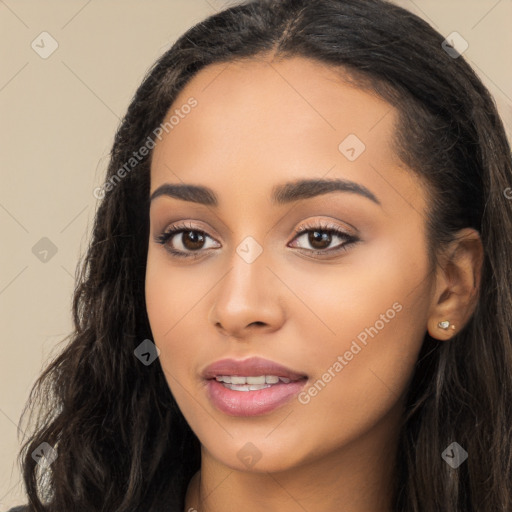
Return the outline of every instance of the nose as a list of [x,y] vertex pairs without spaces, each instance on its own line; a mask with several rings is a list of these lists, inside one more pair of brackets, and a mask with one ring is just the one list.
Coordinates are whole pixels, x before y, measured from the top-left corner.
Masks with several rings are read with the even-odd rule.
[[267,266],[266,258],[262,255],[252,262],[247,264],[236,252],[231,260],[232,266],[216,288],[217,294],[209,314],[209,321],[224,335],[241,341],[257,333],[270,333],[280,328],[285,319],[284,303],[282,295],[283,287],[276,275]]

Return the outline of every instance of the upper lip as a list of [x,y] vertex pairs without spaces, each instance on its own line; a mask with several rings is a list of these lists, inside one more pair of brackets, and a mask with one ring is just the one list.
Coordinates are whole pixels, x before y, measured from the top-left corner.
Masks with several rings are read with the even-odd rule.
[[205,379],[213,379],[218,376],[254,376],[269,375],[287,378],[296,381],[307,376],[292,370],[276,362],[259,357],[252,357],[244,360],[227,359],[223,359],[215,362],[206,367],[202,374]]

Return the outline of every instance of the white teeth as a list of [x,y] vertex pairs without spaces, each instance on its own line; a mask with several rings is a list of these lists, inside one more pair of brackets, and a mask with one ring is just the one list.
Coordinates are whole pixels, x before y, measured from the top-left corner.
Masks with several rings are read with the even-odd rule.
[[223,383],[227,388],[239,391],[248,391],[252,390],[263,389],[279,382],[288,383],[291,381],[289,378],[272,375],[250,376],[216,376],[216,380]]
[[264,376],[250,377],[246,377],[247,384],[265,384],[266,380],[266,376],[262,375]]
[[251,391],[264,389],[272,386],[270,385],[264,384],[242,385],[228,384],[224,384],[224,386],[232,390],[239,391]]

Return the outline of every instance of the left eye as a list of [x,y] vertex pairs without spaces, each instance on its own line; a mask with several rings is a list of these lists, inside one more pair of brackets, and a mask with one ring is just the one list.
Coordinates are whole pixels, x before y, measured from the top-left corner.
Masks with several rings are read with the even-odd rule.
[[[303,237],[312,249],[299,244],[297,248],[305,249],[317,253],[323,252],[326,253],[335,252],[346,249],[348,245],[358,240],[354,236],[334,228],[309,228],[300,230],[294,240],[298,241]],[[338,239],[340,242],[333,247],[330,245]]]

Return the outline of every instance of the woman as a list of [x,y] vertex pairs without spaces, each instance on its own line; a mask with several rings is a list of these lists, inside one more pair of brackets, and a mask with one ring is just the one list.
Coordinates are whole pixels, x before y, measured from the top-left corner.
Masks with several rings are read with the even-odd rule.
[[21,454],[30,510],[51,511],[327,511],[511,511],[512,344],[511,257],[507,251],[512,215],[507,193],[512,182],[510,147],[489,92],[452,45],[414,14],[380,0],[256,0],[225,10],[190,29],[158,60],[139,88],[116,135],[105,185],[94,193],[101,199],[73,305],[75,328],[68,347],[41,375],[30,401],[40,398],[46,412]]

